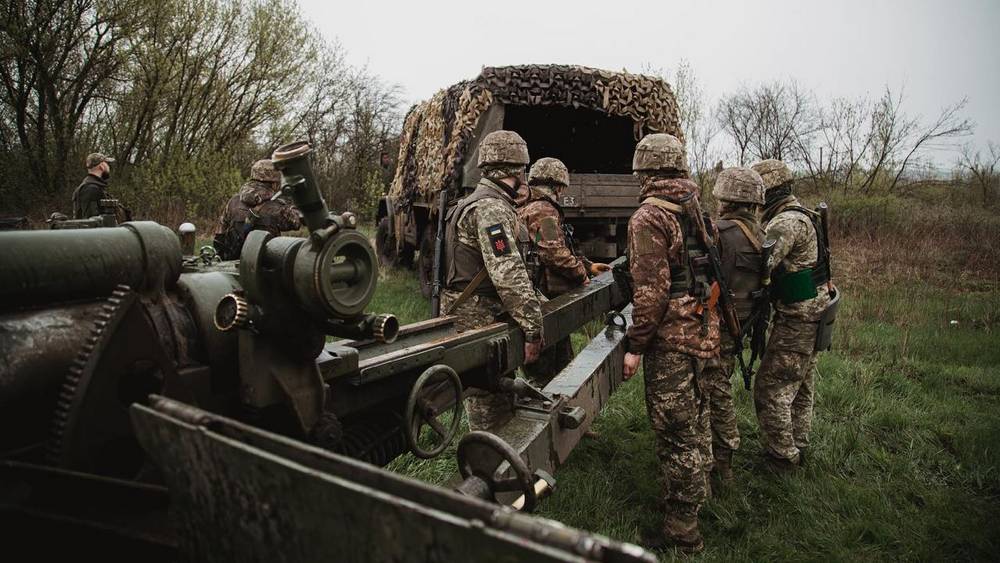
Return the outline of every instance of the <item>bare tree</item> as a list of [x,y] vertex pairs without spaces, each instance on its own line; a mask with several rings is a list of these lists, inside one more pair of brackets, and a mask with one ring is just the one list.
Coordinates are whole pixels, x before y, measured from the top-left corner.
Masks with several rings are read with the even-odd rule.
[[938,143],[945,142],[956,138],[970,135],[974,127],[973,123],[959,115],[968,103],[966,98],[958,102],[943,108],[935,120],[927,126],[920,127],[919,122],[913,128],[914,134],[910,142],[912,143],[909,150],[901,161],[889,187],[889,191],[894,190],[912,158],[925,148],[933,146]]
[[716,117],[721,128],[729,134],[735,145],[740,166],[746,164],[749,158],[760,160],[773,158],[789,162],[807,160],[812,135],[819,129],[819,121],[814,108],[813,96],[793,81],[762,84],[752,89],[744,87],[720,101]]
[[958,161],[958,166],[962,169],[966,170],[981,192],[984,205],[995,205],[995,191],[1000,180],[997,169],[1000,162],[1000,146],[990,140],[987,145],[987,154],[983,155],[980,150],[973,152],[971,144],[963,145]]

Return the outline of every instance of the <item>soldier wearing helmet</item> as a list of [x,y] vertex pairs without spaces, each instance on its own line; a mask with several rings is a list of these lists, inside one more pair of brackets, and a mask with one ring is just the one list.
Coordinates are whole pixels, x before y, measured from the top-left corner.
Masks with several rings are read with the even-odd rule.
[[[505,312],[520,326],[525,335],[524,361],[529,364],[537,360],[543,346],[542,319],[539,298],[535,293],[525,259],[531,240],[517,217],[514,204],[518,188],[524,184],[525,168],[529,162],[528,149],[523,139],[513,131],[499,130],[487,134],[479,144],[478,165],[483,175],[474,191],[460,200],[446,215],[443,308],[446,314],[455,315],[459,330],[468,330],[492,324]],[[499,390],[497,381],[489,381],[483,385],[492,389],[477,389],[466,401],[470,430],[494,430],[512,417],[512,395]]]
[[[718,211],[720,218],[717,222],[722,272],[733,300],[741,327],[748,327],[754,306],[754,298],[760,287],[762,270],[761,257],[762,243],[764,239],[759,217],[764,200],[764,187],[762,178],[750,168],[727,168],[718,175],[712,193],[718,201]],[[717,480],[726,483],[732,480],[732,457],[740,442],[732,393],[731,378],[736,360],[737,344],[728,331],[721,331],[721,351],[719,359],[710,361],[704,372],[710,405],[710,425],[712,433],[712,448],[714,460],[713,473]]]
[[279,187],[281,177],[270,159],[262,159],[253,163],[249,180],[242,186],[238,193],[230,198],[224,207],[215,234],[213,244],[218,255],[225,260],[238,259],[247,235],[251,230],[266,230],[277,237],[281,232],[296,230],[300,227],[301,221],[298,211],[289,201],[280,196]]
[[763,274],[769,283],[774,312],[766,349],[753,388],[754,401],[768,465],[779,472],[792,470],[802,463],[808,445],[812,418],[818,323],[831,302],[829,262],[820,258],[825,245],[819,245],[817,213],[802,207],[792,192],[793,176],[786,164],[778,160],[768,159],[753,165],[753,169],[762,177],[766,189],[763,216],[765,224],[765,241],[775,241]]
[[[589,283],[589,277],[611,269],[605,264],[592,262],[575,251],[571,230],[567,228],[559,201],[561,191],[569,185],[569,171],[562,161],[550,157],[545,157],[536,161],[529,170],[527,188],[522,192],[526,196],[518,201],[518,217],[526,227],[537,252],[541,270],[538,288],[546,298],[552,299],[568,291]],[[544,386],[572,360],[573,353],[569,337],[551,346],[535,365],[524,371],[537,386]]]
[[709,296],[711,284],[702,265],[706,250],[695,242],[694,230],[701,219],[698,186],[689,179],[686,154],[683,144],[676,137],[663,133],[644,136],[635,149],[633,168],[640,181],[640,204],[628,224],[628,255],[633,287],[633,323],[627,332],[627,349],[623,369],[626,380],[636,373],[641,360],[644,368],[647,411],[656,437],[656,452],[665,482],[663,487],[665,514],[661,533],[643,539],[650,548],[674,546],[687,553],[700,552],[704,544],[699,530],[698,513],[707,495],[707,475],[712,463],[709,409],[703,375],[705,364],[719,356],[719,315]]

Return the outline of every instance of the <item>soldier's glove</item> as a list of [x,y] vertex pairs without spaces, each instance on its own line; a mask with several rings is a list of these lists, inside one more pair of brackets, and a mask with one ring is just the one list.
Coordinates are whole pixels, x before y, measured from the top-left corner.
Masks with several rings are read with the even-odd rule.
[[611,270],[611,268],[608,264],[602,263],[591,263],[588,268],[590,275],[595,276],[601,273],[606,272]]

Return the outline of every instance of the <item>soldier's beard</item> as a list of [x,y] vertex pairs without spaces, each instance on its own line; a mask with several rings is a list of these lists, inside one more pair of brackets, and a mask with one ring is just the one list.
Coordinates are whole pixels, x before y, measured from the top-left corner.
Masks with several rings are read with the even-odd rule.
[[109,179],[110,177],[111,176],[109,171],[103,171],[101,174],[101,179],[105,180],[105,181]]

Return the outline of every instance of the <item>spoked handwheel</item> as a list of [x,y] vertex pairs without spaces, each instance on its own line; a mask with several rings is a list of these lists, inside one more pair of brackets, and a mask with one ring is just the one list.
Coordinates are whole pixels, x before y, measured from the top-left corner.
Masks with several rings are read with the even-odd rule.
[[[488,494],[494,502],[501,502],[495,497],[499,493],[521,493],[524,497],[523,511],[532,512],[537,504],[538,498],[534,485],[535,479],[532,473],[520,456],[508,443],[492,433],[480,431],[474,431],[465,435],[460,442],[457,451],[458,466],[461,477],[467,481],[479,481],[485,488],[470,486],[469,491],[481,491]],[[507,462],[514,475],[510,477],[497,478],[495,474],[503,462]]]
[[[435,457],[444,451],[450,444],[457,433],[463,411],[462,400],[462,383],[456,372],[451,367],[444,365],[435,365],[424,371],[414,384],[406,405],[405,417],[407,442],[412,452],[419,458],[428,459]],[[449,423],[442,422],[441,417],[446,413],[451,413],[451,419]],[[430,432],[424,432],[429,426]]]

